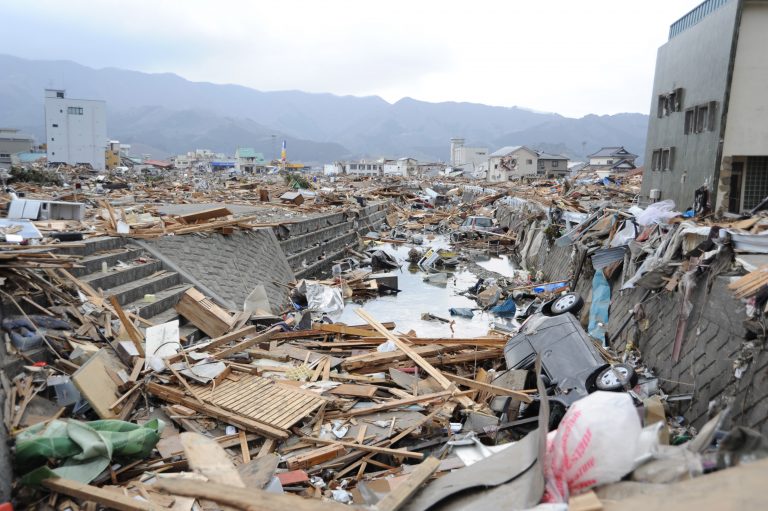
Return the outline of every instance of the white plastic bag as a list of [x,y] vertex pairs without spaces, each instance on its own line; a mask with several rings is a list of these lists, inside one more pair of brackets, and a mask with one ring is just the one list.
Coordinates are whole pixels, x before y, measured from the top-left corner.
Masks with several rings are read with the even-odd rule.
[[633,222],[627,220],[624,223],[624,225],[614,236],[609,246],[613,248],[626,245],[632,240],[636,238],[638,234],[635,226]]
[[644,226],[650,225],[656,223],[665,222],[671,218],[678,216],[682,213],[674,211],[675,205],[673,200],[668,199],[666,200],[650,204],[642,213],[636,215],[637,224]]
[[547,492],[545,499],[551,502],[567,502],[570,495],[577,494],[599,485],[618,481],[633,469],[639,444],[641,425],[638,414],[630,396],[624,393],[598,391],[574,403],[564,416],[557,430],[549,434],[544,470]]

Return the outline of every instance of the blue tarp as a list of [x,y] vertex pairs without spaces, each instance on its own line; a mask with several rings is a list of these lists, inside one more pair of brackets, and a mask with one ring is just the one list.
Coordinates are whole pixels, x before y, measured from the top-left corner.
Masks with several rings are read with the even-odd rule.
[[494,307],[490,309],[490,312],[496,315],[503,317],[513,317],[516,312],[516,304],[513,298],[510,296],[501,304]]
[[449,312],[451,316],[457,316],[471,318],[474,316],[473,310],[469,308],[449,308]]
[[589,318],[588,332],[590,336],[602,342],[604,346],[606,342],[605,335],[606,335],[605,328],[609,319],[610,295],[611,292],[609,284],[602,270],[597,270],[593,279],[592,288],[592,299]]
[[567,286],[569,282],[561,282],[559,283],[553,283],[547,284],[540,286],[534,287],[532,291],[535,293],[552,292],[559,290]]

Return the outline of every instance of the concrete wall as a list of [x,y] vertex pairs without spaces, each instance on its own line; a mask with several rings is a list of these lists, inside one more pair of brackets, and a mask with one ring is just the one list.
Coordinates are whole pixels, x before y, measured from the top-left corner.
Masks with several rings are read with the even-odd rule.
[[[645,170],[641,195],[647,199],[650,189],[661,189],[661,199],[674,199],[678,209],[683,210],[692,205],[695,190],[707,183],[712,191],[718,162],[718,153],[721,134],[721,120],[728,82],[729,66],[739,4],[739,0],[732,0],[670,40],[658,50],[645,155]],[[715,130],[697,133],[684,134],[685,110],[711,101],[717,101]],[[657,115],[659,95],[668,93],[678,88],[683,88],[682,110],[660,118]],[[671,171],[652,171],[652,156],[655,149],[673,147]]]
[[289,264],[298,278],[314,276],[330,268],[335,260],[345,257],[345,249],[356,245],[359,235],[364,235],[370,231],[376,231],[385,219],[386,213],[386,203],[382,202],[368,205],[358,211],[343,212],[320,216],[290,225],[286,229],[278,228],[282,248]]
[[768,2],[747,2],[744,6],[740,28],[732,81],[723,151],[723,155],[743,156],[768,155],[768,54]]
[[215,234],[197,234],[156,238],[143,243],[156,255],[160,255],[164,263],[187,274],[192,284],[199,285],[201,292],[212,296],[234,310],[242,310],[244,300],[258,284],[264,284],[274,313],[280,312],[288,303],[287,288],[283,286],[293,280],[294,275],[272,229],[259,229],[252,231],[236,231],[229,235]]

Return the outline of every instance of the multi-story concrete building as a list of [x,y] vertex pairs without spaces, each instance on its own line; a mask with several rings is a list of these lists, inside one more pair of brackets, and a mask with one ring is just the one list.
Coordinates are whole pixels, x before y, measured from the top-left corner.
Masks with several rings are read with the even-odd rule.
[[17,153],[28,152],[32,150],[34,141],[30,135],[26,135],[20,132],[16,129],[4,128],[0,128],[0,165],[7,167],[11,164],[13,155]]
[[353,175],[377,176],[382,174],[382,163],[376,162],[371,162],[362,161],[358,162],[349,162],[344,165],[345,173]]
[[482,147],[473,147],[465,146],[465,139],[461,138],[451,138],[451,153],[450,166],[455,169],[459,169],[471,173],[488,160],[488,148]]
[[103,170],[105,166],[105,153],[108,142],[106,124],[106,101],[65,98],[65,90],[45,89],[45,113],[47,156],[49,164],[91,165],[94,170]]
[[707,0],[671,25],[668,40],[658,51],[649,123],[642,193],[644,200],[673,199],[680,211],[693,205],[695,196],[699,194],[699,205],[706,199],[715,211],[737,213],[750,210],[768,195],[768,59],[765,54],[768,44],[768,0]]

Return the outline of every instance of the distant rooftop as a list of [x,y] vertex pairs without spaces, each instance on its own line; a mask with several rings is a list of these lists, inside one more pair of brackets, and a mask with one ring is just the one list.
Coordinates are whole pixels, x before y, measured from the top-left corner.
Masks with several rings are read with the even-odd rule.
[[524,149],[530,152],[534,153],[536,152],[531,150],[525,146],[507,146],[503,147],[489,155],[491,157],[502,157],[519,150]]
[[538,157],[539,159],[550,160],[568,160],[568,158],[564,156],[560,155],[557,155],[541,152]]
[[237,155],[242,158],[254,158],[258,160],[263,161],[264,157],[262,153],[256,151],[252,148],[237,148]]
[[730,2],[734,0],[706,0],[700,4],[670,26],[669,35],[669,39],[671,39],[693,26],[697,24],[711,13]]
[[614,157],[627,158],[637,158],[637,155],[635,155],[626,150],[623,146],[617,146],[615,147],[604,147],[592,154],[588,155],[589,158]]

